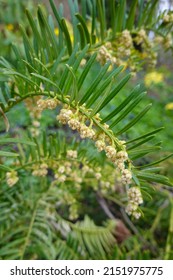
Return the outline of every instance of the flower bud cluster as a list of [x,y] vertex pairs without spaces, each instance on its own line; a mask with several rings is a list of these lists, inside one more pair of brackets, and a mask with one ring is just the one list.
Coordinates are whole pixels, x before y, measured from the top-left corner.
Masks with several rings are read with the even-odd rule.
[[39,96],[33,96],[35,97],[25,99],[25,104],[30,116],[33,120],[36,119],[40,119],[41,117],[41,113],[39,108],[37,107],[36,106],[37,102],[42,98]]
[[[72,171],[72,164],[69,162],[63,162],[63,165],[60,166],[54,170],[55,174],[54,178],[56,179],[56,182],[61,183],[63,183],[68,180],[69,181],[74,182],[76,187],[80,188],[80,185],[78,184],[82,183],[82,177],[80,172],[81,172],[80,168],[79,167],[79,163],[76,164],[74,161],[73,164],[74,169]],[[71,150],[70,149],[67,153],[70,151],[70,155],[75,156],[76,157],[69,157],[75,159],[77,158],[77,152],[75,151]],[[78,175],[78,170],[79,172],[79,174]],[[72,153],[75,152],[76,152],[76,153]]]
[[137,219],[139,219],[141,215],[141,214],[138,209],[138,206],[143,203],[143,200],[141,192],[139,188],[137,187],[133,187],[129,189],[127,193],[128,197],[128,203],[126,209],[127,214],[130,215],[131,215]]
[[147,64],[151,68],[156,65],[157,59],[156,45],[152,43],[154,40],[149,38],[144,28],[140,30],[136,31],[133,30],[132,33],[128,30],[125,30],[116,35],[116,36],[112,42],[111,41],[111,46],[108,50],[116,60],[116,65],[121,66],[119,65],[124,65],[124,69],[130,66],[131,72],[132,70],[131,74],[135,77],[137,70],[141,68],[141,66],[139,66],[139,60],[144,59],[144,57]]
[[105,166],[104,173],[100,166],[95,166],[91,165],[84,159],[81,167],[81,162],[78,160],[73,160],[74,156],[76,159],[77,154],[72,150],[67,150],[66,156],[68,155],[66,160],[51,160],[50,164],[48,163],[49,167],[54,171],[54,179],[51,186],[57,186],[61,183],[65,184],[65,187],[58,187],[56,190],[60,199],[59,199],[64,205],[69,206],[69,219],[72,220],[76,219],[78,216],[78,210],[79,204],[77,204],[77,200],[79,191],[87,186],[91,187],[94,191],[98,191],[104,194],[111,194],[115,191],[116,187],[115,183],[119,174],[116,170],[112,174],[112,166],[108,165]]
[[34,96],[33,98],[28,98],[25,100],[25,104],[31,118],[32,123],[30,128],[29,129],[31,133],[32,136],[35,137],[39,135],[40,133],[39,126],[40,128],[40,123],[39,119],[41,118],[41,112],[39,108],[35,106],[37,102],[42,98],[38,96]]
[[97,181],[101,181],[100,180],[102,177],[101,168],[97,167],[96,168],[92,168],[87,165],[84,165],[82,168],[82,177],[85,177],[87,173],[94,177],[94,179],[95,177]]
[[[30,131],[33,137],[35,137],[39,135],[40,133],[39,126],[40,128],[40,122],[37,120],[41,118],[41,112],[45,109],[50,109],[52,110],[56,108],[59,103],[59,102],[57,99],[53,98],[44,99],[40,97],[36,96],[35,97],[26,99],[25,102],[27,108],[31,117],[32,121],[32,125],[30,129]],[[35,104],[37,104],[37,107],[35,107]]]
[[165,14],[163,17],[163,22],[166,23],[173,23],[173,13],[169,13],[171,14]]
[[102,65],[103,65],[107,62],[109,61],[114,65],[116,63],[116,59],[111,53],[106,46],[101,46],[98,52],[97,57],[97,61]]
[[87,60],[84,58],[83,58],[80,63],[80,66],[83,67],[86,65]]
[[141,59],[145,58],[147,61],[149,67],[151,68],[155,67],[155,66],[157,62],[157,53],[154,48],[155,47],[154,42],[154,40],[150,40],[145,30],[143,29],[142,29],[138,31],[134,39],[134,43],[135,42],[137,46],[137,50],[140,55],[140,59],[143,58]]
[[119,65],[124,65],[126,68],[127,62],[125,62],[131,54],[132,46],[133,48],[133,43],[131,35],[129,31],[128,30],[124,30],[123,32],[118,35],[115,39],[112,44],[112,51],[116,59],[116,63],[119,67]]
[[122,178],[121,176],[122,183],[126,185],[127,183],[127,185],[131,183],[132,175],[131,171],[127,169],[124,169],[122,172]]
[[164,37],[160,36],[156,36],[154,39],[155,44],[159,45],[162,44],[162,45],[165,50],[169,49],[172,45],[173,41],[172,43],[172,35],[169,33],[168,35]]
[[58,168],[58,172],[61,174],[63,174],[65,171],[65,166],[61,166]]
[[52,110],[56,108],[59,103],[59,101],[57,99],[53,98],[50,98],[46,99],[41,99],[37,101],[37,105],[40,110],[41,111],[45,109],[49,109]]
[[71,111],[73,110],[65,109],[61,109],[61,110],[58,116],[57,115],[57,120],[58,120],[63,124],[68,124],[71,129],[73,130],[77,130],[79,133],[81,138],[88,138],[93,139],[95,135],[95,133],[91,126],[88,127],[84,122],[81,122],[81,117],[77,113],[75,114]]
[[70,191],[68,190],[64,190],[62,193],[62,189],[60,189],[58,190],[60,197],[60,199],[62,203],[69,207],[68,209],[69,211],[69,215],[68,215],[70,220],[74,220],[78,218],[79,214],[78,213],[78,206],[76,198],[75,199],[74,194],[70,193]]
[[95,143],[95,145],[98,151],[100,152],[104,150],[105,150],[106,146],[105,142],[102,140],[97,140]]
[[163,46],[166,50],[170,48],[172,45],[172,35],[170,34],[168,34],[163,40],[162,42]]
[[[172,36],[169,31],[168,36],[155,36],[156,40],[149,37],[145,29],[141,28],[140,30],[134,30],[131,32],[128,30],[124,30],[116,35],[113,41],[109,41],[99,48],[97,58],[101,65],[103,65],[108,61],[112,62],[110,70],[115,63],[117,66],[124,65],[124,68],[130,67],[132,74],[134,77],[138,69],[142,69],[138,62],[145,59],[147,66],[151,68],[155,67],[157,62],[157,55],[159,44],[158,39],[161,40],[162,45],[165,50],[169,49],[172,45]],[[165,25],[173,23],[173,12],[169,12],[169,13],[162,16],[162,20]]]
[[145,30],[144,29],[140,29],[142,30],[139,30],[135,38],[134,39],[134,40],[138,46],[139,45],[142,44],[146,39],[147,41],[147,37],[148,38]]
[[67,177],[65,177],[67,176],[63,174],[63,175],[59,173],[56,173],[55,176],[56,181],[58,181],[60,183],[64,183],[65,182]]
[[130,32],[128,30],[124,30],[120,35],[117,42],[116,49],[117,55],[116,53],[118,60],[117,59],[118,64],[121,64],[122,63],[120,58],[123,57],[130,56],[131,52],[131,49],[133,45],[132,38]]
[[[56,183],[56,182],[60,183],[64,183],[65,181],[70,182],[74,184],[75,188],[79,189],[81,188],[80,184],[82,183],[83,179],[83,172],[80,168],[80,163],[74,161],[73,164],[69,162],[63,162],[63,167],[62,165],[56,168],[56,170],[54,170],[55,174],[54,176],[55,180],[54,182]],[[77,154],[78,153],[74,153],[76,160]],[[76,151],[69,150],[71,155],[71,152],[75,152]],[[70,158],[72,158],[71,156]],[[72,154],[73,156],[73,153]]]
[[81,124],[79,128],[80,137],[83,139],[86,138],[92,139],[95,135],[95,133],[93,129],[89,127],[84,124]]
[[18,175],[16,171],[12,170],[14,171],[8,172],[6,174],[6,181],[9,187],[10,186],[11,187],[17,183],[19,179],[17,175]]
[[73,130],[78,130],[79,132],[80,128],[80,124],[81,125],[79,120],[77,118],[73,118],[69,120],[68,123],[69,127]]
[[99,172],[96,172],[95,174],[95,178],[98,180],[100,180],[102,176],[103,175]]
[[64,163],[66,174],[70,174],[72,170],[72,164],[68,161],[66,162],[64,162]]
[[[29,112],[32,122],[30,129],[31,135],[34,137],[38,136],[40,133],[39,126],[40,128],[40,122],[38,121],[41,117],[41,114],[44,109],[48,109],[52,110],[56,108],[59,103],[59,101],[58,100],[54,98],[50,98],[44,99],[40,96],[35,96],[32,98],[27,98],[25,101],[26,106]],[[41,84],[40,88],[43,92],[44,89]],[[34,105],[38,104],[37,105],[37,106]]]
[[[121,173],[122,175],[122,180],[123,184],[129,184],[131,183],[132,175],[130,170],[125,168],[125,164],[128,160],[128,155],[126,151],[124,151],[125,148],[124,141],[122,142],[120,141],[123,146],[123,150],[117,152],[116,148],[115,147],[111,145],[111,139],[103,133],[103,135],[101,134],[97,135],[90,125],[90,126],[85,125],[85,124],[82,120],[82,115],[81,117],[79,113],[75,113],[70,109],[66,108],[62,108],[64,109],[61,109],[59,115],[57,116],[57,120],[64,124],[68,124],[71,129],[73,130],[77,130],[79,133],[81,138],[88,138],[93,139],[98,150],[100,152],[104,150],[106,154],[106,155],[117,167]],[[77,154],[74,154],[75,151],[68,151],[67,153],[67,157],[77,157]],[[110,128],[106,125],[106,129]]]
[[[59,165],[60,164],[56,165],[55,165],[54,169],[53,167],[55,173],[54,177],[56,180],[56,182],[60,183],[64,183],[68,178],[69,180],[69,177],[72,171],[72,164],[70,162],[66,161],[64,161],[63,164]],[[72,153],[76,151],[74,151],[70,150],[66,152],[68,153],[70,151],[70,154],[74,155],[73,156],[77,155],[77,151],[76,153]],[[71,158],[73,157],[67,156]]]
[[40,133],[40,129],[39,131],[38,127],[33,127],[35,126],[32,127],[29,129],[31,133],[31,134],[33,137],[37,137]]
[[[52,110],[56,108],[59,103],[59,102],[57,99],[53,98],[44,99],[40,97],[36,96],[35,97],[26,99],[25,102],[27,108],[31,117],[32,121],[32,125],[30,129],[30,131],[33,137],[35,137],[39,135],[40,133],[39,126],[40,128],[40,122],[37,120],[41,118],[41,114],[44,109],[50,109]],[[37,104],[37,107],[34,105]]]
[[74,220],[78,218],[79,214],[78,213],[78,209],[77,204],[74,204],[74,203],[70,205],[69,210],[69,218],[70,220]]
[[40,133],[39,126],[40,128],[40,123],[37,119],[33,119],[32,122],[32,128],[31,126],[30,131],[33,137],[37,137]]
[[48,165],[45,163],[40,163],[42,164],[34,165],[33,164],[33,169],[34,169],[32,173],[33,176],[44,177],[47,175],[48,171]]
[[131,34],[130,34],[129,30],[124,30],[121,35],[120,40],[122,45],[126,48],[131,48],[133,43],[132,40]]
[[112,184],[108,181],[101,180],[103,181],[100,182],[101,192],[104,194],[106,194],[109,189],[110,189],[111,185]]
[[131,183],[132,175],[132,174],[130,170],[125,168],[125,162],[129,161],[128,160],[128,156],[127,152],[122,150],[122,151],[117,152],[116,157],[116,158],[115,162],[114,162],[121,173],[121,180],[123,184],[127,184],[127,185]]
[[124,163],[128,160],[128,155],[126,151],[119,151],[118,153],[117,151],[116,160],[116,164],[118,169],[122,172],[124,171],[125,167]]
[[111,159],[112,163],[113,162],[116,160],[116,156],[117,152],[115,148],[111,146],[106,146],[105,148],[106,156]]
[[77,151],[75,150],[68,150],[67,153],[67,157],[75,159],[77,158]]
[[[83,179],[81,175],[81,172],[78,170],[79,171],[75,170],[70,174],[70,176],[72,181],[75,182],[75,188],[76,186],[79,190],[80,188],[80,184],[82,183]],[[79,166],[78,167],[79,169]]]
[[85,164],[84,166],[83,164],[82,170],[82,174],[84,178],[86,174],[89,173],[93,173],[93,169],[89,167],[89,166]]
[[[95,146],[96,146],[98,151],[100,152],[104,150],[106,154],[107,157],[114,163],[121,173],[121,180],[123,184],[131,184],[132,174],[130,170],[125,168],[125,162],[128,161],[128,156],[127,152],[122,150],[117,152],[117,151],[114,147],[110,145],[106,145],[105,141],[100,139],[95,142]],[[124,140],[123,143],[124,145]]]
[[72,110],[65,109],[61,109],[59,115],[58,114],[56,119],[63,124],[67,124],[69,120],[70,122],[71,118],[71,117],[73,114]]

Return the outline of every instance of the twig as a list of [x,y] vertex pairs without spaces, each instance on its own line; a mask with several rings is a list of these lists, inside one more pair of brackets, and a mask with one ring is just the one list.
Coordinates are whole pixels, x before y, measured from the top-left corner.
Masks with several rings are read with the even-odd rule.
[[[100,194],[101,193],[97,193],[97,198],[99,203],[101,207],[109,218],[116,220],[117,220],[116,218],[109,209],[109,208],[105,200]],[[120,210],[125,221],[133,232],[142,240],[140,241],[145,241],[141,236],[137,229],[136,228],[130,220],[126,214],[123,208],[120,209]]]
[[141,236],[137,229],[131,221],[127,215],[123,208],[120,209],[120,210],[125,221],[129,226],[132,231],[143,241],[144,241],[143,237],[142,239]]
[[100,194],[101,193],[97,193],[97,198],[99,203],[101,207],[109,218],[115,220],[116,220],[116,218],[109,209],[107,204],[105,200]]

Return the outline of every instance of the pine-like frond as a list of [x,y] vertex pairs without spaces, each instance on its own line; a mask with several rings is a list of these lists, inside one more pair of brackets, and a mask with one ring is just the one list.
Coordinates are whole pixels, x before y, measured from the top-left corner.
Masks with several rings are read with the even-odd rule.
[[[126,0],[118,1],[91,0],[81,1],[80,6],[77,1],[69,0],[71,24],[64,18],[62,6],[56,7],[54,1],[49,0],[54,16],[48,16],[43,8],[39,5],[36,18],[27,9],[26,14],[29,24],[29,33],[24,26],[19,27],[23,38],[23,49],[18,48],[15,44],[12,46],[16,61],[10,63],[4,58],[0,57],[0,108],[7,130],[9,126],[6,114],[18,104],[28,99],[34,100],[34,97],[41,97],[43,101],[57,101],[56,114],[63,108],[68,108],[75,116],[80,115],[79,121],[87,128],[93,128],[96,137],[104,135],[105,144],[116,148],[116,152],[124,152],[129,157],[123,163],[123,171],[129,169],[132,175],[133,185],[141,186],[145,182],[155,182],[172,186],[167,177],[158,174],[159,168],[154,166],[173,155],[144,164],[141,163],[144,156],[160,151],[160,143],[155,142],[156,134],[163,128],[158,128],[132,139],[128,139],[128,132],[143,118],[150,108],[151,103],[138,110],[137,106],[145,98],[146,93],[139,84],[128,93],[125,92],[126,86],[131,77],[128,68],[127,58],[117,57],[116,42],[120,40],[123,33],[129,34],[133,51],[132,60],[135,66],[141,67],[143,47],[137,40],[141,30],[146,41],[146,32],[153,31],[155,35],[161,35],[163,46],[172,27],[172,22],[164,23],[164,14],[155,16],[158,0],[148,2],[133,0],[128,10]],[[126,247],[118,251],[114,237],[115,225],[114,221],[109,221],[103,226],[98,226],[87,216],[82,220],[75,222],[79,216],[85,214],[81,210],[84,202],[81,194],[85,193],[90,187],[95,197],[97,192],[105,194],[105,187],[109,197],[114,198],[115,194],[118,175],[113,162],[109,161],[104,153],[97,153],[90,140],[83,142],[76,133],[69,139],[62,134],[59,124],[56,124],[60,132],[56,133],[47,131],[37,137],[8,138],[4,137],[0,139],[3,149],[0,153],[2,160],[0,168],[2,187],[0,191],[0,206],[1,210],[0,225],[0,259],[107,259],[115,254],[117,258],[123,258]],[[112,49],[107,52],[106,60],[98,59],[100,53],[111,45]],[[129,256],[142,258],[143,254],[138,256],[128,244],[131,251]],[[8,175],[15,176],[13,181],[8,182]],[[123,196],[123,203],[117,204],[124,208],[126,200]],[[76,156],[68,156],[69,149]],[[11,149],[5,149],[10,142]],[[62,168],[69,169],[66,174]],[[164,48],[171,49],[169,44]],[[151,51],[149,58],[154,57]],[[39,109],[36,103],[34,109]],[[92,137],[93,141],[100,139]],[[106,15],[109,10],[110,18]],[[148,31],[143,30],[144,25]],[[3,160],[9,157],[10,160]]]
[[[138,86],[132,90],[128,96],[124,98],[123,102],[104,118],[101,117],[99,122],[97,115],[98,111],[102,117],[102,112],[109,109],[109,104],[114,100],[124,87],[130,78],[130,74],[122,75],[121,73],[122,69],[121,67],[108,71],[110,64],[109,62],[102,67],[98,66],[95,61],[95,55],[90,58],[84,68],[79,67],[81,60],[85,57],[88,47],[87,45],[81,52],[77,46],[76,46],[65,65],[60,63],[56,65],[56,69],[53,75],[50,74],[51,68],[49,69],[35,58],[34,63],[39,63],[36,68],[41,67],[41,74],[39,73],[33,72],[35,66],[28,62],[24,64],[22,70],[23,74],[19,73],[19,69],[14,69],[3,59],[1,60],[1,64],[4,68],[3,73],[11,77],[14,83],[18,83],[18,92],[12,103],[4,103],[3,108],[4,112],[8,111],[14,105],[29,97],[40,95],[58,99],[62,104],[66,104],[72,108],[77,110],[88,119],[93,122],[97,129],[106,134],[115,143],[117,147],[121,149],[121,145],[117,137],[118,136],[123,135],[143,117],[150,108],[150,104],[143,108],[132,120],[127,123],[123,121],[132,111],[135,108],[145,95],[145,93],[140,86]],[[129,154],[132,160],[142,157],[147,153],[156,151],[157,147],[156,146],[144,147],[141,150],[134,147],[138,147],[151,139],[152,138],[146,139],[144,134],[145,141],[138,142],[134,144],[131,144]],[[85,88],[91,72],[95,76],[89,87]],[[99,69],[100,67],[100,72],[97,74],[93,72],[93,68],[94,64]],[[105,129],[105,124],[109,124],[110,129]],[[58,70],[58,67],[60,67],[61,77]],[[153,137],[155,132],[154,132],[149,135]],[[120,129],[116,129],[117,124]],[[19,59],[24,63],[23,62],[22,58]]]
[[[78,222],[74,224],[64,221],[62,224],[63,218],[59,219],[56,207],[57,199],[55,189],[52,193],[52,188],[50,187],[45,191],[44,187],[33,186],[29,184],[24,186],[21,182],[20,187],[14,187],[11,189],[1,189],[0,196],[1,217],[0,220],[0,259],[64,259],[105,258],[108,253],[111,249],[115,241],[112,233],[115,229],[114,223],[110,223],[104,227],[97,227],[89,218],[85,218],[83,222]],[[64,228],[66,222],[68,226],[68,230],[65,237],[64,234]],[[61,235],[61,227],[63,231]]]

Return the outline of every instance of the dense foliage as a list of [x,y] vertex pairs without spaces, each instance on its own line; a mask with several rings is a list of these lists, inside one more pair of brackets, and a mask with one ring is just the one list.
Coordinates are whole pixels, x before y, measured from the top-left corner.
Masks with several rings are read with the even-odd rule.
[[[166,52],[172,58],[172,35],[173,11],[158,12],[158,1],[131,1],[130,5],[124,1],[107,1],[97,0],[69,1],[71,21],[65,19],[63,13],[63,5],[56,7],[54,1],[50,0],[52,14],[48,15],[46,8],[38,5],[37,13],[29,1],[25,19],[23,1],[18,1],[18,5],[14,8],[11,1],[0,1],[1,7],[7,11],[6,23],[1,13],[2,31],[0,42],[2,53],[0,61],[0,91],[1,131],[0,172],[1,176],[0,201],[0,259],[173,259],[173,222],[172,173],[170,168],[172,161],[170,137],[173,104],[167,95],[171,92],[171,70],[167,69],[167,79],[163,75],[164,69],[157,70],[160,55]],[[18,21],[13,23],[13,18],[17,11]],[[161,152],[161,139],[166,141]],[[160,91],[166,94],[166,98],[160,95]],[[11,44],[14,37],[17,44]],[[164,134],[162,125],[166,126]],[[153,108],[148,112],[151,106],[154,102]]]

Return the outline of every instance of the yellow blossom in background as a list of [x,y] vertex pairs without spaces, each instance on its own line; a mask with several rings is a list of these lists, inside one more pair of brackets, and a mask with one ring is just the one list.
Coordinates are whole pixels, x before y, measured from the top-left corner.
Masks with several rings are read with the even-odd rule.
[[[74,42],[73,27],[71,23],[69,22],[71,21],[66,20],[66,23],[69,34],[71,39],[72,43]],[[57,27],[55,27],[54,30],[55,35],[58,36],[59,34],[59,28]]]
[[7,24],[6,27],[7,30],[12,31],[14,30],[14,25],[12,24]]
[[70,21],[66,20],[67,29],[68,29],[70,36],[70,38],[73,44],[74,41],[73,28],[73,27]]
[[153,82],[153,84],[157,84],[162,82],[164,81],[164,77],[162,73],[159,73],[155,71],[154,71],[152,72],[151,72],[147,74],[146,75],[144,79],[145,85],[148,86],[150,86]]
[[166,104],[165,109],[168,110],[173,110],[173,102]]
[[59,34],[59,30],[57,26],[55,29],[54,27],[54,32],[57,37]]

